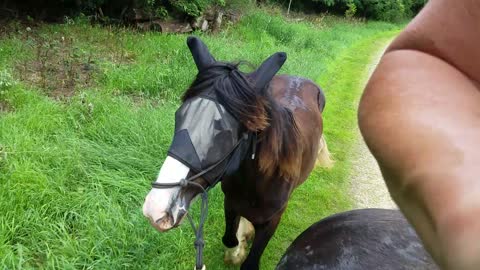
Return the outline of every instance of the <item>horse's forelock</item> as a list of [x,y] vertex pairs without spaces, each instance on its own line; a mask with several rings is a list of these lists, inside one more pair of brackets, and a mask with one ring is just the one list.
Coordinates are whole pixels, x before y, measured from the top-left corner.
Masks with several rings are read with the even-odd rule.
[[219,102],[224,106],[226,110],[239,120],[249,131],[261,131],[268,127],[269,123],[268,114],[268,109],[269,103],[267,98],[261,93],[255,89],[252,83],[245,74],[238,69],[239,65],[244,62],[234,63],[227,63],[217,62],[198,73],[196,78],[184,95],[182,99],[184,101],[199,94],[204,90],[213,87],[217,96]]

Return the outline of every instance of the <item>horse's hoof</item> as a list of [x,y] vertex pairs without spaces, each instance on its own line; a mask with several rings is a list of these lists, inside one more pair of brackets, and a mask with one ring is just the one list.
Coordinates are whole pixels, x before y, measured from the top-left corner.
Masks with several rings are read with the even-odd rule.
[[237,232],[237,237],[241,242],[244,238],[246,241],[250,241],[254,238],[255,232],[255,231],[254,227],[251,222],[250,222],[246,219],[242,217],[241,217],[239,225],[239,228]]
[[247,256],[246,249],[247,246],[246,241],[240,241],[238,246],[231,248],[225,248],[224,263],[226,264],[239,265],[243,263]]

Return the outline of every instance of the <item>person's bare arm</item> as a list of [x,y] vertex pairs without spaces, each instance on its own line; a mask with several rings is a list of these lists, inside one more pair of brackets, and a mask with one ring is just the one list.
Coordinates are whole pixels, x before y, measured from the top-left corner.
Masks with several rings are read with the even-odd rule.
[[480,82],[480,48],[479,44],[480,40],[480,1],[476,0],[430,0],[426,7],[422,11],[406,28],[395,40],[388,49],[389,52],[399,50],[414,50],[424,52],[433,56],[441,59],[450,64],[470,78]]
[[480,75],[480,1],[468,0],[431,0],[424,10],[392,44],[382,59],[367,86],[359,107],[359,122],[362,133],[369,147],[379,164],[392,197],[415,228],[438,264],[444,269],[480,269],[480,92],[478,86]]

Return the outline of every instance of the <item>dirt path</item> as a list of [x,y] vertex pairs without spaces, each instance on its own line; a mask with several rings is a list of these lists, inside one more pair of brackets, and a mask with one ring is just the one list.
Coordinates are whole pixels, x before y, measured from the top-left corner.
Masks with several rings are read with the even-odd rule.
[[[351,185],[351,190],[350,191],[354,199],[354,208],[397,208],[390,196],[384,182],[379,168],[375,160],[365,144],[357,126],[357,142],[351,154],[352,156],[352,168],[350,177]],[[387,45],[381,50],[372,59],[371,63],[368,67],[368,76],[362,84],[362,89],[373,72],[387,46]]]

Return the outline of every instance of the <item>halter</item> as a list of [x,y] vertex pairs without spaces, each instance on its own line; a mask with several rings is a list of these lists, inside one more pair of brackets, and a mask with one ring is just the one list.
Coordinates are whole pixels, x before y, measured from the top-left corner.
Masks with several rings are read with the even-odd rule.
[[[248,140],[248,133],[244,133],[242,138],[237,142],[230,152],[229,152],[217,162],[206,169],[186,179],[182,179],[178,182],[174,183],[164,183],[152,182],[152,188],[164,189],[176,187],[184,187],[191,185],[201,189],[201,197],[200,220],[197,228],[194,223],[192,218],[187,211],[187,216],[196,238],[194,244],[196,251],[196,264],[195,269],[198,270],[204,269],[205,266],[203,262],[204,237],[203,229],[208,212],[208,195],[207,191],[212,187],[216,185],[225,172],[225,169],[215,181],[206,189],[201,185],[195,182],[194,181],[215,168],[227,159],[239,146],[243,142]],[[256,134],[253,143],[253,150],[252,159],[254,159],[256,144]],[[224,168],[228,168],[228,165]]]

